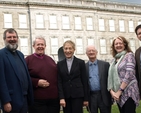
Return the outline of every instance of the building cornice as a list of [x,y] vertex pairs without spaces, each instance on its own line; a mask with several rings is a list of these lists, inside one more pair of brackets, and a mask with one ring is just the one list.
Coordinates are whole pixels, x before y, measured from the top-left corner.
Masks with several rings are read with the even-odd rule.
[[[141,14],[141,5],[137,5],[133,4],[134,5],[129,4],[112,2],[100,1],[85,1],[85,0],[82,2],[81,0],[81,4],[79,3],[73,4],[75,3],[64,3],[58,2],[60,3],[56,2],[55,3],[43,2],[29,2],[25,1],[23,2],[13,1],[15,2],[11,1],[0,1],[0,4],[11,5],[15,5],[13,6],[18,5],[26,6],[35,7],[35,6],[42,7],[49,7],[64,8],[80,9],[100,11],[117,12],[118,14],[118,12],[122,13],[126,13]],[[111,6],[112,6],[112,8],[108,7]],[[120,8],[120,7],[124,7],[125,8]],[[128,9],[129,8],[131,9]]]
[[0,1],[0,4],[13,5],[26,5],[27,2],[23,2],[22,0],[22,2],[10,1]]

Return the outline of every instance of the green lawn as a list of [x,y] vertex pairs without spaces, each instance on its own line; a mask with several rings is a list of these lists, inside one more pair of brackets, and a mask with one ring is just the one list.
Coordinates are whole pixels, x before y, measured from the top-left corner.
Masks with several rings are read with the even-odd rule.
[[[118,106],[117,105],[113,105],[112,108],[112,113],[119,113]],[[136,112],[137,113],[141,113],[141,102],[140,100],[140,105],[137,107]],[[84,113],[89,113],[85,110],[87,109],[84,109]],[[64,113],[62,111],[59,113]]]

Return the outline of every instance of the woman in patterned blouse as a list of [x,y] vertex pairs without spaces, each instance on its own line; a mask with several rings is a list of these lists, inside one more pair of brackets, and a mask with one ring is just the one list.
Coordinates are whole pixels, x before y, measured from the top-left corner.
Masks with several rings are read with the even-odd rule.
[[136,106],[140,105],[139,104],[139,100],[140,100],[139,96],[139,92],[138,85],[135,74],[135,67],[136,63],[135,60],[134,55],[131,50],[129,46],[128,42],[124,37],[120,36],[114,39],[111,47],[112,55],[114,58],[114,59],[111,64],[109,69],[108,82],[108,89],[110,92],[112,97],[117,103],[120,113],[136,113]]

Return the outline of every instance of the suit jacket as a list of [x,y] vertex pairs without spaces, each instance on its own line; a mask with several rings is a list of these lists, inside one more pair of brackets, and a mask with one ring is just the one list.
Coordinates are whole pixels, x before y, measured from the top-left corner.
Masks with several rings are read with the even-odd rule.
[[[108,77],[109,63],[107,62],[105,62],[101,60],[97,60],[98,68],[99,75],[100,81],[100,85],[102,98],[104,103],[106,106],[110,106],[112,102],[111,100],[111,96],[109,91],[107,89],[107,81]],[[86,65],[87,75],[89,75],[89,64],[87,61]],[[89,88],[89,96],[90,94],[90,86]]]
[[[18,67],[15,62],[15,60],[12,54],[7,48],[4,48],[0,50],[0,98],[3,108],[3,105],[9,102],[10,102],[12,106],[12,110],[18,110],[22,107],[24,98],[23,90],[19,72],[18,71]],[[19,51],[16,51],[23,64],[24,64],[24,68],[25,68],[28,80],[28,96],[27,94],[28,102],[31,103],[32,103],[33,99],[33,95],[31,82],[27,67],[24,59],[24,55]]]
[[58,69],[58,79],[59,95],[60,99],[71,98],[69,97],[76,98],[84,97],[84,101],[88,101],[88,78],[86,74],[86,70],[85,63],[84,61],[75,57],[74,57],[71,68],[70,72],[69,74],[68,69],[66,59],[63,60],[57,63]]
[[135,54],[136,66],[136,77],[138,82],[140,94],[140,98],[141,96],[141,69],[140,64],[141,60],[140,57],[141,51],[141,47],[140,47],[136,50]]

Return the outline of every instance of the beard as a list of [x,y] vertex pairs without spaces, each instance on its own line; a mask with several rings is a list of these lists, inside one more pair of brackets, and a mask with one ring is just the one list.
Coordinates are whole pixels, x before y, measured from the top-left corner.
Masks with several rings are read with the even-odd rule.
[[15,52],[18,47],[18,43],[12,44],[9,43],[5,41],[5,45],[10,51]]

